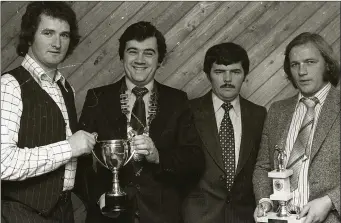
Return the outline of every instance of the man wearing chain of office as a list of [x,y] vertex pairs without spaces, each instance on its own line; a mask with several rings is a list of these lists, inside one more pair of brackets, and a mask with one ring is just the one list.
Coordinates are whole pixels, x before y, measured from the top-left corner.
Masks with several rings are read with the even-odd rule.
[[119,55],[124,67],[125,76],[116,83],[89,90],[86,99],[80,119],[81,128],[98,132],[98,140],[128,139],[135,154],[133,160],[119,170],[120,185],[128,195],[130,203],[129,211],[122,213],[116,218],[109,218],[102,215],[100,211],[105,204],[104,193],[110,190],[112,175],[110,171],[97,164],[95,178],[89,181],[89,186],[93,191],[93,200],[88,206],[87,222],[138,222],[143,223],[164,222],[175,223],[180,221],[180,208],[183,196],[180,189],[201,173],[204,167],[204,156],[200,146],[200,139],[197,134],[192,119],[192,115],[188,107],[188,100],[185,92],[163,85],[153,79],[166,54],[166,45],[164,37],[155,27],[148,22],[141,21],[131,25],[124,32],[119,40]]

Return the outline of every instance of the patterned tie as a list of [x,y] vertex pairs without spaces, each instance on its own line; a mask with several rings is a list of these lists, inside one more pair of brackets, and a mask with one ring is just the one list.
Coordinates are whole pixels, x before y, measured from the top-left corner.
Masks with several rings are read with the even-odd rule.
[[146,126],[146,119],[145,104],[143,100],[143,96],[147,93],[148,93],[148,89],[144,87],[142,88],[138,87],[134,87],[132,90],[136,97],[136,99],[132,112],[130,124],[131,125],[133,129],[137,131],[138,135],[142,134],[145,126]]
[[219,137],[220,145],[222,149],[222,155],[224,166],[226,173],[226,186],[229,192],[231,189],[233,184],[235,172],[235,152],[234,133],[233,126],[231,120],[229,116],[229,110],[233,108],[233,106],[229,103],[225,103],[221,106],[225,111],[223,119],[221,123],[219,133]]
[[296,190],[298,185],[298,179],[303,161],[310,157],[308,145],[310,134],[313,126],[314,120],[314,113],[315,115],[314,109],[317,103],[318,103],[318,99],[314,97],[315,98],[302,98],[300,101],[308,108],[305,115],[300,129],[293,147],[288,161],[287,168],[293,170],[293,174],[290,179],[291,191]]

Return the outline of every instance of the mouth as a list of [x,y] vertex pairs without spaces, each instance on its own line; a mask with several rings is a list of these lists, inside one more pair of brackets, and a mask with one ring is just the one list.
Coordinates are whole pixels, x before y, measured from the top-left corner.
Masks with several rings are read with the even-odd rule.
[[133,66],[134,69],[138,71],[143,71],[147,69],[147,67],[141,67]]
[[235,86],[227,84],[225,84],[219,87],[222,89],[234,89],[235,87]]
[[299,80],[299,83],[305,85],[310,83],[310,80]]
[[49,51],[49,53],[54,54],[60,54],[62,52],[58,51]]

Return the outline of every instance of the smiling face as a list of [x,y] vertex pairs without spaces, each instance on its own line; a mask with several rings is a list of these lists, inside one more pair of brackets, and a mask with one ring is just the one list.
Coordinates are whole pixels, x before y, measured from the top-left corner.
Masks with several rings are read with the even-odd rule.
[[31,44],[28,50],[28,54],[46,71],[50,70],[54,70],[64,59],[68,50],[70,41],[70,28],[69,24],[65,21],[42,14],[40,17],[40,21],[32,43]]
[[157,41],[155,37],[151,37],[141,41],[131,40],[127,42],[125,47],[123,60],[122,60],[126,76],[132,83],[138,86],[144,86],[154,79],[155,74],[158,67],[158,58]]
[[303,95],[307,97],[313,96],[317,92],[325,86],[328,82],[323,80],[324,73],[326,72],[326,63],[320,52],[313,43],[309,42],[308,43],[301,45],[296,46],[292,48],[289,54],[290,66],[290,70],[294,80],[298,88]]
[[242,67],[241,62],[227,65],[213,63],[210,74],[210,77],[212,86],[212,90],[215,94],[219,98],[224,101],[231,101],[235,99],[239,94],[241,87],[245,77],[244,71]]

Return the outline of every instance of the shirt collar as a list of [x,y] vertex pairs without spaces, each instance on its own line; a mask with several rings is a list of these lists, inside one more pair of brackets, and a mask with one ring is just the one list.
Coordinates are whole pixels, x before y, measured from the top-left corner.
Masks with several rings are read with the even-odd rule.
[[[217,113],[219,109],[222,109],[221,105],[225,102],[219,98],[213,91],[212,93],[212,99],[214,108],[214,112]],[[240,115],[240,101],[239,94],[235,99],[230,102],[233,107],[233,109],[232,109],[237,116],[239,117]]]
[[[312,96],[312,97],[316,97],[318,99],[319,103],[322,106],[323,105],[326,98],[331,87],[331,83],[326,84],[322,89],[321,89]],[[301,93],[301,91],[299,94],[297,106],[299,103],[300,99],[304,97]]]
[[27,54],[26,54],[22,63],[21,64],[33,77],[37,83],[41,86],[42,86],[42,82],[45,81],[52,83],[54,83],[60,80],[63,87],[67,90],[65,86],[65,77],[61,74],[59,70],[57,70],[57,73],[55,77],[55,80],[53,80],[49,77],[41,66],[31,57]]
[[[125,80],[128,92],[131,92],[132,90],[136,85],[134,84],[126,77]],[[152,91],[154,84],[154,78],[153,80],[149,82],[149,83],[142,87],[146,87],[149,91],[148,93],[150,93]]]

